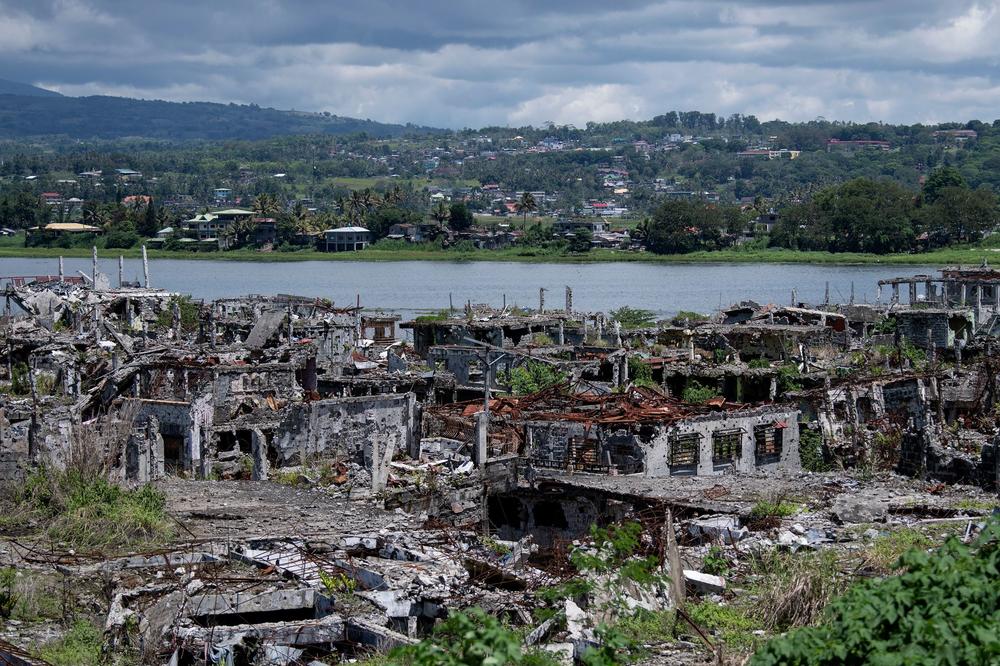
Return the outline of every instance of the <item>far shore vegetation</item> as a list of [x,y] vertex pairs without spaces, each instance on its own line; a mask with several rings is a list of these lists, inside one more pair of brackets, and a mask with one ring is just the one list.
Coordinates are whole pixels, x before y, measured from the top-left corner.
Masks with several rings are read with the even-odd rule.
[[[206,252],[176,251],[147,249],[149,259],[207,260],[253,262],[322,261],[432,261],[455,262],[490,261],[536,263],[591,263],[624,262],[659,264],[714,263],[789,263],[843,265],[933,265],[938,266],[1000,262],[1000,237],[991,237],[982,242],[916,253],[875,254],[871,253],[812,251],[748,246],[722,250],[706,250],[680,254],[662,254],[604,249],[595,249],[585,253],[544,252],[532,247],[516,247],[500,250],[490,250],[458,247],[445,249],[433,244],[410,244],[384,240],[358,252],[329,253],[308,249],[285,252],[263,252],[253,249]],[[88,258],[92,256],[91,245],[78,245],[67,248],[45,247],[24,247],[23,235],[0,238],[0,258]],[[100,239],[91,239],[98,246],[98,256],[104,259],[119,257],[141,258],[141,249],[139,245],[129,248],[105,248]]]

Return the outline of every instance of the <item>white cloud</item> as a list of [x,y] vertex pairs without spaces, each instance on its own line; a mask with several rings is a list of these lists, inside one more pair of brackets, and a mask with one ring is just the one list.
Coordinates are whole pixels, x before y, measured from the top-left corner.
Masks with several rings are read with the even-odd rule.
[[503,7],[462,0],[408,6],[381,0],[338,6],[340,21],[324,23],[331,10],[323,3],[311,6],[264,0],[241,0],[238,4],[193,2],[168,11],[161,5],[144,14],[107,0],[59,0],[15,5],[0,0],[0,77],[38,81],[67,94],[111,94],[178,100],[238,101],[402,122],[452,126],[605,120],[649,117],[672,109],[755,114],[762,118],[915,121],[992,119],[1000,101],[1000,0],[820,2],[688,0],[613,3],[605,9],[598,2],[510,2]]

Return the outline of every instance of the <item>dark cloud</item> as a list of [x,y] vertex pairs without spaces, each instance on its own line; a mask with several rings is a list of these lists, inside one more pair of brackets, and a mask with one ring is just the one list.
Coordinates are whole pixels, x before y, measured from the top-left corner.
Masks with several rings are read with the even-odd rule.
[[990,116],[1000,100],[1000,10],[998,2],[903,0],[829,2],[677,0],[589,0],[513,1],[451,0],[338,2],[295,0],[186,0],[140,3],[117,0],[0,0],[0,77],[44,84],[68,94],[119,94],[181,100],[251,101],[275,107],[320,110],[387,120],[458,126],[599,120],[646,117],[674,108],[802,119],[818,115],[849,120],[926,121]]

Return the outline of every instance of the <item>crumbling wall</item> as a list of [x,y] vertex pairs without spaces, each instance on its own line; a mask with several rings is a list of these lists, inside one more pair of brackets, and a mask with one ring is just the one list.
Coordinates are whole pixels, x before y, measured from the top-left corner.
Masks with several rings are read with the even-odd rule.
[[[659,426],[655,435],[643,444],[645,451],[645,474],[651,478],[680,474],[715,475],[730,472],[751,473],[760,470],[775,471],[780,469],[794,471],[800,470],[798,409],[775,407],[735,412],[723,412],[686,419],[670,426]],[[758,457],[758,433],[763,434],[760,429],[770,429],[780,434],[780,453]],[[733,457],[724,460],[716,457],[713,442],[724,437],[734,439],[737,443]],[[673,448],[696,442],[693,461],[689,464],[679,464],[671,456]]]
[[330,399],[292,405],[276,430],[272,443],[278,466],[300,464],[304,461],[316,458],[334,458],[351,459],[370,468],[385,450],[408,451],[419,432],[415,393]]

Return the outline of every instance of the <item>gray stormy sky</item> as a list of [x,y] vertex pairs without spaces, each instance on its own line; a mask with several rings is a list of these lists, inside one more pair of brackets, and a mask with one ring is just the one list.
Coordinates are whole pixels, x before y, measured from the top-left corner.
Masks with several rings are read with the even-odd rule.
[[672,109],[755,114],[761,118],[912,122],[1000,118],[1000,0],[900,0],[824,2],[773,0],[726,2],[711,0],[493,0],[175,0],[0,0],[0,77],[44,86],[71,95],[104,94],[183,101],[237,102],[448,127],[566,123],[648,118]]

